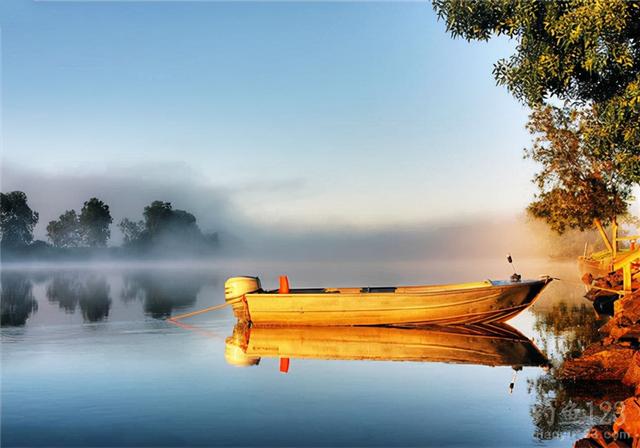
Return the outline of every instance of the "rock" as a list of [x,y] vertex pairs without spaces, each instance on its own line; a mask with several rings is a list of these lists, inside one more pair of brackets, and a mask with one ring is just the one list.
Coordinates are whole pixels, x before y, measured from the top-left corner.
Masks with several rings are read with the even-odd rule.
[[613,328],[619,325],[615,318],[610,318],[606,323],[601,326],[598,330],[599,333],[605,335],[609,335]]
[[614,308],[615,320],[617,321],[617,325],[622,326],[630,326],[640,322],[640,296],[636,293],[624,297],[618,300],[614,304]]
[[621,414],[615,421],[613,425],[613,428],[615,432],[623,431],[636,441],[640,436],[640,403],[638,397],[632,397],[627,399],[623,402],[623,406]]
[[[576,448],[603,448],[603,445],[599,444],[599,443],[592,439],[586,438],[582,438],[584,439],[580,439],[574,443],[573,447]],[[605,444],[604,448],[607,448]]]
[[615,432],[612,424],[606,424],[604,425],[596,425],[591,428],[586,438],[581,439],[574,443],[574,448],[592,448],[596,447],[601,448],[631,448],[632,444],[631,436],[622,430]]
[[617,311],[614,316],[598,330],[604,337],[602,342],[606,345],[614,342],[624,346],[632,346],[636,347],[640,346],[640,296],[634,294],[633,296],[625,297],[616,301],[614,305]]
[[620,381],[625,375],[628,369],[635,351],[628,347],[624,347],[618,344],[605,346],[601,344],[594,344],[587,348],[579,358],[567,360],[560,369],[559,375],[561,379],[596,381]]
[[618,341],[628,341],[632,343],[638,343],[638,340],[640,340],[640,324],[637,323],[629,326],[625,326],[615,325],[611,326],[609,333],[610,337]]
[[630,386],[635,388],[637,394],[640,388],[640,352],[636,352],[633,357],[625,374],[622,380],[623,384]]
[[[624,399],[620,408],[613,426],[603,425],[594,426],[586,438],[579,440],[573,446],[577,448],[621,448],[640,447],[640,351],[637,351],[640,346],[640,289],[636,293],[625,296],[613,302],[614,316],[598,330],[604,337],[600,343],[591,344],[579,358],[567,360],[559,371],[560,378],[566,380],[581,380],[574,384],[589,384],[589,381],[601,381],[601,385],[608,381],[618,381],[627,386],[634,388],[635,397]],[[603,278],[595,279],[594,284],[602,288],[615,289],[621,287],[622,279],[618,272]]]
[[601,446],[607,448],[608,444],[614,441],[614,434],[612,425],[596,425],[591,428],[587,437],[597,442]]
[[[598,290],[600,291],[608,289],[609,290],[618,290],[622,288],[623,284],[623,275],[621,271],[616,271],[605,276],[596,278],[591,278],[591,281],[586,285],[591,285],[595,286],[594,290]],[[590,280],[589,276],[583,276],[581,280],[585,283]]]
[[613,440],[613,441],[607,444],[607,448],[630,448],[631,446],[630,442],[626,440]]
[[590,273],[585,273],[581,278],[582,281],[585,285],[590,286],[592,283],[594,279],[593,275]]

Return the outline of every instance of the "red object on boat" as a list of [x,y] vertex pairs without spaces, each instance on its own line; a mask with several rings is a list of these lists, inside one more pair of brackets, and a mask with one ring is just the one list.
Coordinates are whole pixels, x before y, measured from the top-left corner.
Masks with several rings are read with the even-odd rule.
[[279,279],[280,286],[279,287],[279,291],[277,291],[281,294],[288,294],[290,291],[289,285],[289,281],[287,276],[280,276]]
[[288,358],[280,358],[280,372],[283,373],[288,373],[290,363],[290,359]]

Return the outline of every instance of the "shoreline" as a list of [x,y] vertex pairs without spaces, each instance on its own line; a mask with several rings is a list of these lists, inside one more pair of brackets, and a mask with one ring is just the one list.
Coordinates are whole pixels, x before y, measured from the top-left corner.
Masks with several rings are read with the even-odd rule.
[[604,384],[618,384],[628,389],[628,395],[624,400],[608,401],[613,407],[612,411],[616,417],[612,424],[599,424],[592,427],[584,438],[576,440],[574,448],[601,447],[605,448],[634,447],[640,446],[640,292],[634,292],[615,301],[613,316],[597,330],[602,336],[600,340],[589,345],[578,357],[566,359],[559,370],[558,377],[561,381],[581,385],[588,385],[600,387]]

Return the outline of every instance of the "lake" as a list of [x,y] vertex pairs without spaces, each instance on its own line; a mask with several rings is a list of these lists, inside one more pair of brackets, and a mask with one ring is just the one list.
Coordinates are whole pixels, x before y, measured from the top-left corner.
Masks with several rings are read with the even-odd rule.
[[[165,321],[166,317],[224,302],[224,279],[238,275],[259,275],[265,288],[276,288],[279,274],[288,274],[292,286],[366,286],[435,283],[508,278],[512,271],[504,260],[460,260],[411,262],[291,262],[263,260],[173,264],[4,265],[2,271],[2,434],[2,446],[302,446],[568,446],[594,423],[611,420],[610,402],[626,395],[616,390],[591,390],[561,383],[554,377],[555,367],[527,366],[515,371],[510,365],[458,364],[460,358],[400,362],[405,346],[393,346],[371,355],[367,334],[356,333],[364,342],[353,349],[365,360],[291,358],[287,373],[282,373],[279,358],[266,355],[245,363],[234,362],[227,339],[234,334],[235,321],[229,308],[183,321],[193,328],[183,328]],[[556,366],[564,356],[575,354],[597,337],[598,320],[580,285],[575,262],[551,262],[547,260],[516,261],[516,266],[526,279],[546,273],[572,282],[554,281],[532,308],[509,322]],[[444,339],[461,350],[473,346],[476,337],[454,335]],[[342,349],[319,337],[316,348],[325,358]],[[507,363],[511,352],[496,349]]]

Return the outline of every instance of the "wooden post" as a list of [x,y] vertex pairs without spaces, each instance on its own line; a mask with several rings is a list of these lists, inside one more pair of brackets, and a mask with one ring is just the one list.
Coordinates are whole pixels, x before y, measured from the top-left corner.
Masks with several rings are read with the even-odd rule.
[[631,263],[628,263],[623,266],[623,289],[625,293],[631,293],[632,291],[632,280]]
[[606,234],[601,222],[597,217],[595,220],[594,218],[594,224],[598,230],[603,241],[606,247],[609,252],[613,253],[613,248]]
[[627,294],[632,292],[632,285],[633,267],[634,263],[640,260],[640,250],[636,249],[635,251],[631,251],[628,253],[623,253],[619,259],[614,261],[612,265],[612,270],[616,271],[622,269],[623,273],[623,292]]
[[612,270],[618,270],[622,269],[623,273],[623,292],[626,294],[633,292],[632,287],[632,279],[633,275],[634,263],[640,259],[640,250],[636,250],[628,253],[623,254],[619,260],[614,261],[612,266]]
[[617,239],[618,237],[618,226],[615,217],[612,221],[612,255],[614,259],[617,255],[618,243]]

